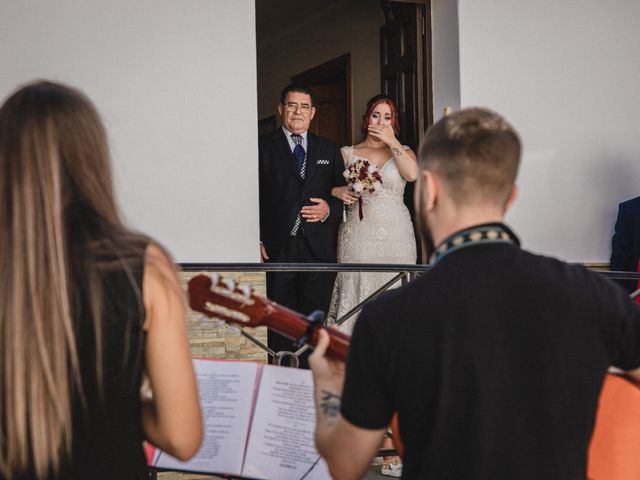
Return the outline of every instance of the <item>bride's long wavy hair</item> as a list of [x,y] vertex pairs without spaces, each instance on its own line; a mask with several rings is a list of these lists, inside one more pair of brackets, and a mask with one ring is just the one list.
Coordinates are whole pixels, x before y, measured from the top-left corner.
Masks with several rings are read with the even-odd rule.
[[[75,299],[71,292],[80,289],[85,292],[96,337],[95,373],[101,386],[103,377],[102,300],[101,273],[107,268],[127,268],[124,259],[144,255],[143,237],[130,232],[123,226],[115,203],[106,134],[97,112],[88,98],[74,88],[43,81],[24,86],[11,95],[0,109],[0,277],[0,448],[0,476],[10,479],[17,472],[32,470],[39,479],[59,469],[63,457],[71,453],[73,392],[84,398],[76,340],[77,327],[74,323]],[[107,264],[103,252],[120,259],[117,266]]]

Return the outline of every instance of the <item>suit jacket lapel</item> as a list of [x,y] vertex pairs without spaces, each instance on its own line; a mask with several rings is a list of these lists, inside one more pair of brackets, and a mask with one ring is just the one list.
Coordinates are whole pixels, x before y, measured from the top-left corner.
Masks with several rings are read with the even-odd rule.
[[296,161],[290,148],[288,141],[282,128],[278,128],[274,136],[274,141],[277,147],[280,151],[282,158],[288,164],[288,168],[296,178],[299,178],[297,171],[296,165]]
[[312,177],[317,165],[317,158],[319,142],[317,136],[310,132],[307,132],[307,152],[306,163],[305,180],[308,180]]

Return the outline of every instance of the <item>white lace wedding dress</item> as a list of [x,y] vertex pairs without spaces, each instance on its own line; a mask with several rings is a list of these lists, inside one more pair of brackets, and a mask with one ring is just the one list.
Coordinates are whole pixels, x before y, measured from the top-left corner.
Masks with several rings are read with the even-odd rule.
[[[398,170],[395,159],[391,158],[380,169],[382,184],[375,192],[362,194],[363,204],[363,220],[359,219],[357,202],[346,209],[347,216],[339,231],[337,259],[339,263],[371,263],[412,264],[416,262],[416,246],[409,212],[403,201],[403,196],[406,182]],[[383,285],[394,277],[397,273],[381,273],[339,272],[336,278],[330,307],[327,319],[327,324],[335,324],[342,316]],[[350,334],[357,317],[357,313],[339,326],[341,330]],[[359,158],[366,158],[354,154],[353,146],[342,148],[348,159],[349,165]]]

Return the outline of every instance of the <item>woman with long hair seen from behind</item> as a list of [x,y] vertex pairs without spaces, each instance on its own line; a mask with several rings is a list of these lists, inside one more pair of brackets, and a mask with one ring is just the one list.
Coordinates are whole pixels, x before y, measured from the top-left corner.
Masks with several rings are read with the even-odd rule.
[[[148,476],[142,445],[144,439],[182,460],[194,455],[201,442],[202,430],[196,383],[188,343],[182,295],[172,260],[158,243],[123,226],[114,197],[106,134],[92,102],[76,89],[44,81],[26,85],[12,94],[0,108],[0,327],[0,479],[142,479]],[[148,377],[152,395],[141,395],[142,378]]]

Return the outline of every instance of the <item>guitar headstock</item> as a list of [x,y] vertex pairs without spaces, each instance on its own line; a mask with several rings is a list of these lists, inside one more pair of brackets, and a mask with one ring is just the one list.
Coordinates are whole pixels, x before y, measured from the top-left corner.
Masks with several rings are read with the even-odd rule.
[[265,298],[255,295],[251,287],[237,285],[232,279],[224,279],[215,273],[210,275],[201,274],[193,277],[188,283],[188,290],[189,304],[192,309],[207,316],[249,327],[264,325],[264,321],[270,310],[270,302]]

